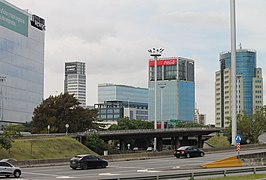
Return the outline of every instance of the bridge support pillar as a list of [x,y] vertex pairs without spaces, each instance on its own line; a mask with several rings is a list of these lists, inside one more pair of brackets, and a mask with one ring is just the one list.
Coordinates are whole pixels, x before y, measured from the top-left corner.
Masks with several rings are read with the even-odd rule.
[[203,148],[203,144],[202,135],[199,135],[198,138],[198,144],[197,142],[198,148]]
[[182,139],[182,146],[184,146],[189,145],[188,136],[183,136]]
[[162,151],[163,149],[163,139],[161,138],[157,138],[157,149],[158,151]]
[[171,137],[171,149],[173,150],[177,148],[174,146],[176,146],[175,139],[174,137]]
[[125,151],[126,149],[126,145],[124,140],[120,140],[120,150]]
[[175,137],[171,137],[171,146],[173,150],[177,149],[180,145],[180,143],[179,136]]

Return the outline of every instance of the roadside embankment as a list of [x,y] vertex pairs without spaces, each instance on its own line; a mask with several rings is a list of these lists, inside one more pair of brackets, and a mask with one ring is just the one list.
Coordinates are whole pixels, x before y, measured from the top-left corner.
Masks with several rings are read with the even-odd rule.
[[[109,162],[120,161],[138,160],[155,158],[164,157],[169,157],[173,156],[173,151],[171,150],[166,150],[168,151],[154,152],[148,152],[144,151],[142,152],[138,151],[133,153],[116,154],[112,154],[104,156],[100,156],[100,157],[105,159],[109,161]],[[41,159],[25,160],[20,160],[15,162],[18,166],[23,167],[44,166],[60,165],[64,165],[68,164],[71,157],[72,156],[67,156],[69,157],[59,158],[48,158],[40,160]],[[258,153],[257,155],[241,155],[240,158],[243,164],[242,165],[240,164],[238,159],[229,159],[224,162],[219,162],[221,165],[221,163],[234,164],[234,166],[238,165],[239,166],[246,166],[255,165],[263,162],[265,165],[265,154],[261,158],[262,154]],[[213,153],[231,151],[235,151],[235,147],[223,147],[225,148],[220,148],[205,149],[203,150],[207,153]],[[249,145],[241,146],[241,149],[262,149],[260,148],[266,149],[266,144],[262,145],[256,145],[252,144],[254,145]],[[86,154],[88,153],[90,152],[86,152]],[[214,164],[211,165],[214,166]]]

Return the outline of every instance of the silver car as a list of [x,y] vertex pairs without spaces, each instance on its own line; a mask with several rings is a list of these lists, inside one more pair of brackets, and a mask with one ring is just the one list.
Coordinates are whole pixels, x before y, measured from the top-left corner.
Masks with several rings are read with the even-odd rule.
[[13,176],[17,178],[19,178],[21,175],[21,170],[20,168],[15,166],[9,162],[8,163],[8,159],[4,159],[0,161],[0,176],[4,176],[8,177]]

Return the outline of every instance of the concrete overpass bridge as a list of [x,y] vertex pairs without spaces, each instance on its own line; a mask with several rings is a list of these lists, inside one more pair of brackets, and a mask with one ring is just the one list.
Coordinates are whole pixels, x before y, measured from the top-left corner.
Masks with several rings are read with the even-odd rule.
[[[163,146],[163,139],[167,139],[167,138],[171,140],[171,143],[172,149],[175,149],[181,145],[190,145],[189,142],[189,138],[193,138],[196,139],[197,143],[196,145],[199,147],[203,147],[203,136],[205,136],[209,135],[213,133],[221,132],[222,129],[218,128],[172,128],[168,129],[147,129],[127,130],[99,131],[97,132],[100,138],[104,140],[104,141],[113,140],[119,140],[120,144],[120,149],[125,151],[126,147],[126,141],[131,138],[132,139],[150,139],[150,140],[156,137],[157,139],[157,148],[158,150],[162,150]],[[95,131],[87,131],[82,133],[78,133],[77,136],[82,138],[93,133],[95,133]],[[149,142],[148,141],[146,146],[147,146]]]

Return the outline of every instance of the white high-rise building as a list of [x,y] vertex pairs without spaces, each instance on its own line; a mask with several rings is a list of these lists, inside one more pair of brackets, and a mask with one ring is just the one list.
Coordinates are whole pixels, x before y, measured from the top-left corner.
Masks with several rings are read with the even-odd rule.
[[64,92],[68,92],[70,94],[74,94],[74,96],[79,102],[81,107],[86,107],[86,80],[85,67],[85,63],[81,62],[66,62],[65,65],[65,73],[64,88]]

